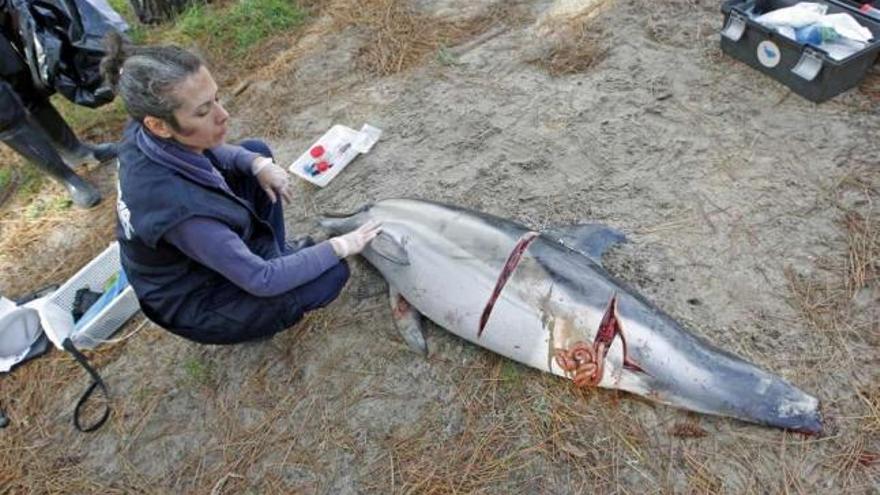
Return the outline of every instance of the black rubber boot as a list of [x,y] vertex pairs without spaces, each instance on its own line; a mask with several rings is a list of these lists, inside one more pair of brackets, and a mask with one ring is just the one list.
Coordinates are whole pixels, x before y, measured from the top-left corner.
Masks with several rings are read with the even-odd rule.
[[40,128],[26,121],[0,134],[0,139],[14,150],[53,178],[65,185],[71,196],[73,203],[79,207],[88,208],[97,204],[101,199],[100,193],[91,185],[79,176],[64,162]]
[[29,105],[29,114],[33,121],[42,128],[63,159],[71,166],[81,165],[90,162],[102,163],[117,157],[116,143],[109,143],[94,145],[81,142],[61,116],[48,100],[43,100]]

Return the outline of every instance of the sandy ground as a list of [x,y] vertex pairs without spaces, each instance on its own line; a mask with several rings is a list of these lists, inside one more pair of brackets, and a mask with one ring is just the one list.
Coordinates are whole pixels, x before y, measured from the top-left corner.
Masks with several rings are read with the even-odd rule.
[[[108,354],[101,371],[114,393],[113,420],[97,434],[76,434],[68,422],[81,381],[70,382],[55,397],[45,397],[41,413],[0,431],[0,442],[16,446],[0,455],[30,458],[27,477],[7,481],[10,492],[73,491],[175,493],[585,493],[877,493],[880,486],[880,350],[880,288],[872,278],[834,299],[853,240],[843,221],[855,214],[878,221],[877,98],[864,86],[817,107],[720,52],[717,32],[723,21],[716,2],[669,0],[662,2],[605,2],[589,23],[606,55],[584,72],[554,77],[533,60],[545,59],[555,38],[536,23],[552,2],[518,3],[516,18],[399,74],[378,78],[354,69],[366,39],[357,28],[301,38],[296,56],[252,77],[247,89],[227,103],[236,119],[234,138],[267,134],[280,162],[288,163],[333,124],[371,124],[385,130],[380,142],[322,190],[299,181],[296,202],[286,208],[290,232],[320,235],[313,222],[322,211],[351,211],[368,202],[391,197],[418,197],[468,206],[540,228],[596,220],[626,232],[630,242],[609,254],[605,266],[699,335],[787,379],[820,398],[830,423],[825,436],[805,437],[722,418],[700,416],[610,391],[577,392],[566,382],[505,361],[428,324],[429,359],[410,353],[392,328],[384,280],[361,260],[353,261],[353,278],[340,300],[269,342],[222,348],[192,345],[151,325]],[[415,7],[441,20],[476,17],[495,2],[415,2]],[[42,360],[57,364],[64,358],[56,352]]]

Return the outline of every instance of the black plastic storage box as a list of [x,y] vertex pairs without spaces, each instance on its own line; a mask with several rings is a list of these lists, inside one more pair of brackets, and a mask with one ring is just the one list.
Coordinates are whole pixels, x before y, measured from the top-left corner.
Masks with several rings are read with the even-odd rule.
[[751,17],[798,4],[802,0],[727,0],[721,5],[725,23],[721,33],[721,47],[723,52],[774,78],[808,100],[819,103],[857,85],[875,61],[880,50],[880,22],[858,11],[858,4],[834,0],[813,0],[813,3],[828,4],[828,14],[847,12],[872,32],[873,38],[865,48],[841,60],[836,60],[816,46],[802,44],[781,34],[773,29],[758,23]]

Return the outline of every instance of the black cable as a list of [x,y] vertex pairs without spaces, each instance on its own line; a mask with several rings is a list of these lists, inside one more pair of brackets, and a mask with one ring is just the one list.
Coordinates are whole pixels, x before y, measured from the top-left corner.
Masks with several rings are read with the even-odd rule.
[[[96,430],[104,424],[110,415],[109,398],[109,391],[99,374],[90,366],[87,359],[73,344],[71,340],[68,338],[63,341],[62,345],[65,350],[71,353],[78,363],[83,366],[92,378],[92,382],[77,402],[74,412],[73,421],[75,427],[82,432],[91,432]],[[84,428],[81,424],[80,420],[81,408],[91,396],[97,387],[103,392],[107,401],[104,406],[104,411],[100,419],[93,424]]]

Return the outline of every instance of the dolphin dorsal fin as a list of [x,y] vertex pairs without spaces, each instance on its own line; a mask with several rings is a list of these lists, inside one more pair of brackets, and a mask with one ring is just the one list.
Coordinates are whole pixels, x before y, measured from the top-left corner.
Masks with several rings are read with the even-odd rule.
[[545,234],[571,249],[579,252],[591,258],[600,265],[602,257],[608,248],[619,243],[627,242],[624,234],[603,224],[589,223],[587,224],[578,224],[553,228],[545,232]]
[[385,232],[381,232],[368,246],[380,256],[398,265],[409,265],[410,263],[406,249],[405,241],[400,241]]

